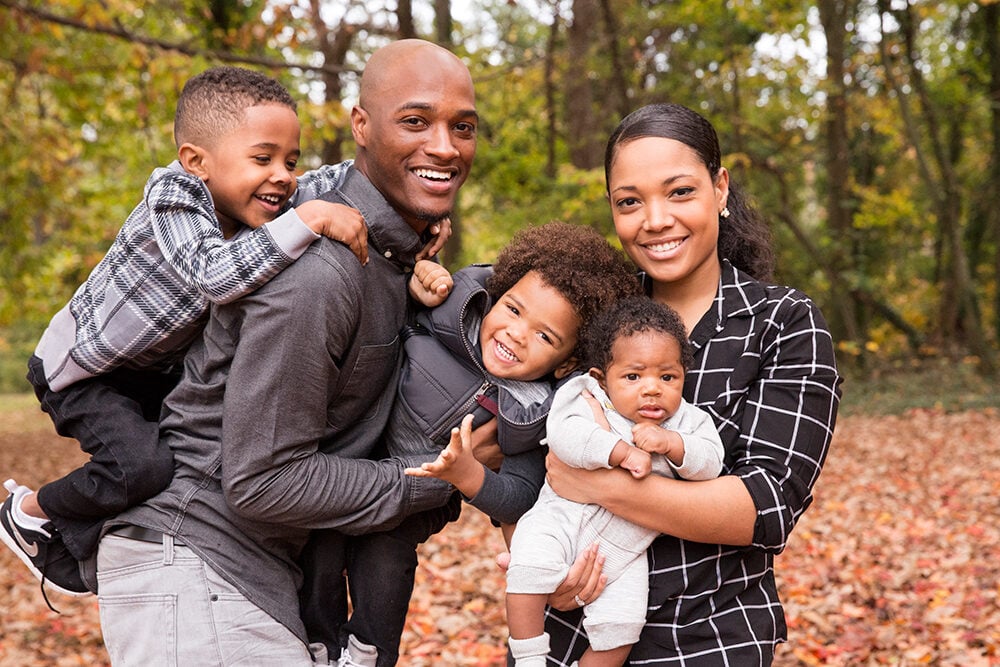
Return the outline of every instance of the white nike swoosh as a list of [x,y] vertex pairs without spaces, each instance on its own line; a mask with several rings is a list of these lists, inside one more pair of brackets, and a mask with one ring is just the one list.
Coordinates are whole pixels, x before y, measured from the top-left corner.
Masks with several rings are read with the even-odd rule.
[[13,532],[12,530],[15,539],[20,547],[32,558],[37,557],[39,552],[37,544],[30,544],[26,542],[15,525]]

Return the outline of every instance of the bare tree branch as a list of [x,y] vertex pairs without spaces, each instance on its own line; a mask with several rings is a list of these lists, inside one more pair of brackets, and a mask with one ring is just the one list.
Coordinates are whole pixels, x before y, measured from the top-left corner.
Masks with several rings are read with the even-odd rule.
[[227,51],[199,48],[187,44],[170,42],[131,32],[120,25],[93,24],[57,14],[35,7],[25,6],[11,0],[0,0],[0,5],[40,21],[59,25],[91,33],[100,34],[151,47],[166,51],[170,51],[190,56],[199,56],[223,62],[249,64],[275,69],[296,69],[334,75],[344,72],[358,73],[357,69],[332,64],[316,65],[296,63],[270,58],[236,54]]

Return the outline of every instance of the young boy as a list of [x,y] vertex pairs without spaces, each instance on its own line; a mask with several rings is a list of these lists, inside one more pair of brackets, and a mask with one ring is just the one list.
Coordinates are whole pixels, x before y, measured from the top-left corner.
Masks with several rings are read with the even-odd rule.
[[[710,415],[682,399],[685,370],[693,357],[682,321],[672,309],[644,297],[623,299],[595,317],[584,331],[583,350],[591,371],[567,381],[555,394],[547,422],[548,446],[561,460],[575,467],[590,469],[622,467],[639,480],[653,472],[682,479],[701,480],[718,477],[722,466],[724,448]],[[644,626],[648,593],[646,549],[658,533],[623,520],[599,506],[579,504],[560,497],[545,483],[534,507],[522,517],[513,535],[507,578],[507,611],[510,651],[517,667],[544,667],[549,649],[548,635],[544,631],[544,612],[548,596],[564,580],[571,565],[581,551],[597,541],[605,558],[604,573],[609,581],[600,596],[583,606],[590,646],[580,660],[580,666],[621,666]],[[603,416],[598,418],[595,399]]]
[[[470,412],[477,426],[496,418],[498,443],[505,456],[498,473],[468,455],[455,462],[436,462],[406,472],[416,476],[436,476],[455,485],[468,502],[503,524],[512,524],[532,505],[544,478],[544,448],[540,446],[551,396],[557,382],[566,377],[576,366],[578,330],[593,314],[619,298],[639,292],[632,264],[592,228],[564,223],[551,223],[521,230],[499,254],[494,266],[472,266],[455,273],[452,293],[441,306],[418,313],[415,326],[404,332],[404,360],[395,407],[384,439],[390,456],[440,452],[449,442],[450,431]],[[447,507],[407,517],[397,529],[350,538],[346,570],[353,608],[350,620],[339,627],[321,618],[329,613],[328,599],[309,599],[325,589],[308,580],[301,610],[312,640],[343,647],[340,665],[394,666],[414,580],[417,545],[458,517],[462,500],[456,495]]]
[[174,131],[179,160],[152,173],[141,201],[128,218],[110,249],[67,305],[53,317],[30,360],[28,378],[60,435],[76,438],[92,459],[82,467],[34,492],[10,479],[4,484],[10,494],[0,511],[0,537],[49,589],[72,595],[88,594],[95,583],[84,583],[79,564],[94,553],[104,519],[161,491],[173,474],[171,451],[157,446],[160,403],[176,382],[183,353],[206,321],[210,303],[225,303],[252,292],[294,261],[322,234],[349,245],[363,263],[367,261],[366,231],[361,213],[344,205],[314,199],[339,185],[350,163],[323,167],[296,179],[295,170],[300,152],[296,104],[282,84],[254,71],[218,66],[188,80],[176,105]]

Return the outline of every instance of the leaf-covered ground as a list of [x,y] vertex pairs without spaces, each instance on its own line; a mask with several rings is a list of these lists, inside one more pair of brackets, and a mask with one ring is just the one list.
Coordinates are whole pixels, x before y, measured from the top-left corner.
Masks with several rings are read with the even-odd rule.
[[[781,647],[775,665],[931,665],[973,667],[1000,665],[1000,413],[991,410],[953,414],[916,410],[899,417],[850,417],[842,419],[814,503],[776,564],[789,624],[789,642]],[[504,651],[503,579],[492,560],[503,544],[498,532],[476,512],[467,507],[462,519],[424,546],[404,642],[401,666],[499,665]],[[62,615],[49,612],[28,572],[4,549],[0,558],[0,666],[108,664],[101,642],[96,599],[52,598]],[[18,399],[14,405],[0,403],[0,475],[16,477],[20,482],[35,485],[82,461],[73,441],[59,439],[32,402]]]

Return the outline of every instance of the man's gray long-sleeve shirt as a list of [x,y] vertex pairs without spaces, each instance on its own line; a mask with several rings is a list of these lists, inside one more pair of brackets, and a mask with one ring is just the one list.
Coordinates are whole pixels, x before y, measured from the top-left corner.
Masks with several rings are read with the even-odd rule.
[[402,469],[416,461],[367,461],[382,433],[392,405],[398,369],[399,333],[407,314],[407,281],[421,240],[361,173],[352,168],[342,186],[339,200],[362,211],[367,224],[371,261],[363,268],[348,247],[320,238],[300,259],[253,294],[227,305],[214,307],[203,338],[194,345],[186,359],[183,380],[165,403],[160,436],[175,452],[175,476],[167,490],[116,520],[160,530],[176,536],[252,601],[306,641],[298,612],[297,586],[302,578],[295,560],[311,529],[334,528],[353,533],[392,528],[407,514],[442,504],[452,489],[442,482],[405,477]]

